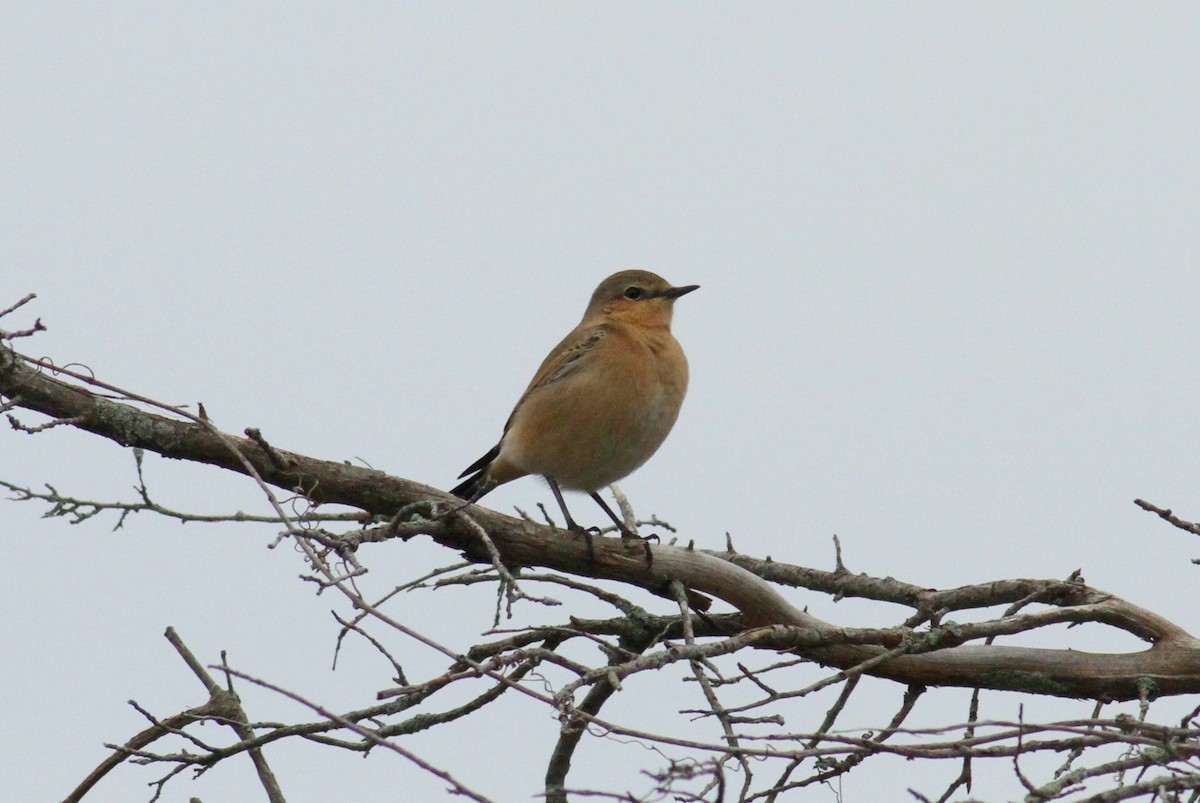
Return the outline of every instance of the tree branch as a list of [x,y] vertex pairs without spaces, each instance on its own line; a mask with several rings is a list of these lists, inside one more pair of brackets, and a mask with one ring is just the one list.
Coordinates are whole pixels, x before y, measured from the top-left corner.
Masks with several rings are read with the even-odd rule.
[[[166,457],[205,463],[241,473],[257,473],[265,482],[306,496],[316,503],[342,503],[379,516],[410,511],[396,527],[407,538],[418,531],[480,563],[492,560],[475,532],[455,513],[462,511],[486,530],[506,565],[542,566],[573,574],[624,582],[670,598],[669,583],[675,579],[692,589],[721,598],[739,610],[744,627],[778,624],[800,629],[774,640],[763,639],[761,648],[794,650],[822,664],[847,670],[874,661],[902,644],[903,631],[891,631],[894,642],[847,644],[847,631],[797,609],[770,584],[789,581],[801,568],[754,561],[744,556],[706,554],[686,547],[652,546],[653,562],[649,566],[641,544],[628,545],[619,539],[596,539],[594,560],[581,540],[564,531],[465,503],[435,488],[370,469],[310,457],[263,445],[262,438],[238,438],[215,431],[206,420],[171,418],[104,397],[80,385],[68,383],[50,371],[146,405],[152,401],[81,374],[27,358],[0,343],[0,393],[14,403],[125,446],[146,449]],[[1180,628],[1151,613],[1097,590],[1067,585],[1053,602],[1068,612],[1056,619],[1039,614],[1041,621],[1102,621],[1156,642],[1143,652],[1114,654],[1001,646],[958,645],[992,633],[969,626],[940,627],[935,640],[905,640],[903,652],[871,666],[869,673],[909,685],[985,687],[1091,699],[1136,699],[1149,686],[1157,696],[1200,691],[1200,643]],[[901,602],[923,610],[1014,601],[1028,595],[1040,581],[1016,581],[1006,594],[1002,584],[930,593],[890,581],[867,579],[841,572],[837,590]]]

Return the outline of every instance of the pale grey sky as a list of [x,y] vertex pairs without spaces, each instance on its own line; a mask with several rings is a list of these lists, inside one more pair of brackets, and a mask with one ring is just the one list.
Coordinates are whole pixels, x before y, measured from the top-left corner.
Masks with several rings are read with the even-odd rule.
[[[702,289],[679,302],[674,327],[692,362],[692,387],[675,432],[652,461],[621,485],[640,513],[662,515],[702,547],[721,548],[727,530],[743,552],[829,568],[837,532],[851,569],[939,587],[1010,577],[1062,577],[1073,571],[1198,633],[1196,544],[1131,505],[1137,495],[1200,518],[1197,356],[1200,352],[1200,8],[1194,4],[752,4],[283,5],[6,3],[0,11],[0,309],[32,290],[49,332],[25,344],[32,352],[87,365],[102,379],[175,403],[200,401],[225,430],[259,426],[276,445],[321,457],[353,459],[442,488],[497,438],[508,411],[546,351],[576,322],[595,283],[617,269],[639,266]],[[30,505],[1,504],[9,579],[0,588],[6,659],[0,663],[0,787],[31,801],[57,799],[142,723],[127,698],[166,716],[204,696],[160,634],[171,624],[207,662],[228,648],[231,663],[337,708],[365,705],[388,669],[359,647],[330,673],[336,599],[314,596],[291,549],[267,551],[271,531],[138,519],[114,534],[109,519],[70,529]],[[557,729],[550,713],[514,698],[496,716],[411,740],[412,749],[501,801],[533,798]],[[133,460],[110,443],[61,429],[36,437],[0,432],[0,476],[94,497],[131,497]],[[437,785],[392,755],[363,759],[295,743],[270,755],[292,802],[437,798]],[[146,474],[164,504],[206,512],[264,508],[248,481],[149,457]],[[491,624],[490,594],[447,590],[399,603],[396,614],[461,648]],[[575,782],[642,790],[645,749],[596,741],[583,749]],[[418,541],[369,552],[370,582],[381,591],[454,557]],[[197,781],[173,780],[164,801],[258,799],[248,766],[231,761]],[[877,783],[935,793],[945,784],[896,761],[893,777],[849,776],[845,800],[879,799]],[[894,625],[896,611],[790,594],[827,620]],[[660,689],[627,688],[612,716],[656,704],[668,712],[697,702],[665,678]],[[127,767],[110,776],[89,801],[142,801],[156,772]],[[552,501],[541,483],[525,479],[487,497],[500,510]],[[302,717],[290,703],[249,691],[252,717]],[[1099,650],[1137,647],[1103,634],[1055,634]],[[443,662],[413,647],[401,655],[416,675]],[[1015,717],[1016,699],[987,695],[992,714]],[[957,692],[933,720],[966,716]],[[823,701],[788,722],[798,730],[820,718]],[[528,607],[514,624],[566,617]],[[1016,793],[999,785],[976,793],[997,800]]]

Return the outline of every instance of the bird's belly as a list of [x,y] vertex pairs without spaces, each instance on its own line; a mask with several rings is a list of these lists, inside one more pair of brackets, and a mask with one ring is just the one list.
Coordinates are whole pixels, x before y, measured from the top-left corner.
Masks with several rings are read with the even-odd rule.
[[[515,416],[502,448],[508,459],[528,472],[553,478],[562,488],[596,491],[618,481],[638,468],[654,454],[668,435],[678,415],[685,388],[661,381],[660,377],[652,376],[633,380],[577,383],[565,382],[552,393],[536,394],[527,399]],[[528,424],[538,422],[536,431]]]

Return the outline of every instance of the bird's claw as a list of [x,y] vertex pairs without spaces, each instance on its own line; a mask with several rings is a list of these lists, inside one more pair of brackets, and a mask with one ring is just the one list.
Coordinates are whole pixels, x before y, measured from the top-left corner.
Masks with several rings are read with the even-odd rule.
[[600,531],[595,527],[585,528],[574,522],[570,522],[567,527],[569,531],[582,536],[585,540],[588,562],[595,562],[594,536]]
[[640,536],[635,532],[623,527],[620,530],[621,537],[628,540],[651,541],[651,540],[657,543],[662,542],[658,534],[654,533],[644,536]]
[[628,543],[636,541],[640,543],[644,551],[646,558],[647,568],[650,569],[653,565],[653,556],[650,547],[650,541],[660,542],[659,536],[653,533],[646,536],[639,536],[634,532],[625,527],[620,527],[622,541]]

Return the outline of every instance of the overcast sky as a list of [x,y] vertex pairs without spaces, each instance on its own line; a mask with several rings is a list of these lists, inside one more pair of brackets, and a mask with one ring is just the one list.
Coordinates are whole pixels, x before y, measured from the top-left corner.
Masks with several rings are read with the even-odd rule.
[[[441,488],[496,441],[511,407],[547,350],[576,323],[595,284],[615,270],[637,266],[702,289],[678,302],[674,328],[691,361],[692,385],[675,431],[656,457],[621,485],[641,514],[659,514],[702,547],[721,548],[727,530],[743,552],[828,569],[837,532],[851,569],[934,587],[1072,572],[1198,632],[1196,543],[1132,505],[1138,495],[1200,519],[1197,356],[1200,352],[1200,7],[1194,4],[509,4],[505,5],[8,3],[0,7],[0,309],[32,291],[40,298],[0,326],[12,329],[40,317],[50,330],[21,346],[168,403],[203,403],[224,430],[258,426],[276,445],[322,458],[355,460]],[[30,504],[0,503],[8,579],[0,585],[5,660],[0,661],[0,787],[29,800],[61,799],[117,743],[144,727],[128,698],[165,717],[205,697],[160,633],[171,624],[207,664],[227,648],[231,664],[340,709],[367,705],[387,674],[377,657],[358,646],[331,673],[338,601],[297,580],[304,563],[291,549],[268,550],[271,528],[185,526],[143,517],[112,533],[110,517],[72,528]],[[532,701],[508,700],[499,713],[405,743],[499,801],[537,795],[557,723]],[[97,498],[132,498],[133,458],[108,442],[64,429],[33,436],[0,431],[0,478]],[[394,755],[354,756],[296,743],[268,752],[290,801],[437,799],[440,789]],[[266,509],[246,479],[148,457],[146,477],[165,505],[201,512]],[[392,613],[462,649],[492,623],[488,590],[413,595]],[[642,748],[590,741],[573,782],[640,791],[655,760]],[[456,557],[415,540],[366,553],[375,594]],[[168,785],[163,801],[258,799],[247,761]],[[890,627],[898,611],[795,592],[788,596],[828,620]],[[122,767],[89,800],[146,800],[157,771]],[[553,503],[543,483],[527,478],[487,498],[499,510]],[[302,711],[265,693],[246,692],[252,718],[304,718]],[[935,796],[959,768],[923,779],[897,761],[893,800],[912,784]],[[415,674],[437,672],[443,660],[406,644],[400,656]],[[694,688],[663,682],[664,711],[697,706]],[[648,688],[628,687],[612,707],[614,719],[647,705]],[[881,799],[866,772],[844,781],[845,800]],[[509,625],[563,620],[572,612],[528,607]],[[961,721],[966,695],[954,692],[932,720]],[[1095,630],[1091,649],[1137,649],[1134,641]],[[990,714],[1015,718],[1017,698],[984,695]],[[815,726],[826,702],[789,714],[794,729]],[[577,519],[601,522],[590,501],[574,498]],[[658,613],[670,605],[633,592]]]

